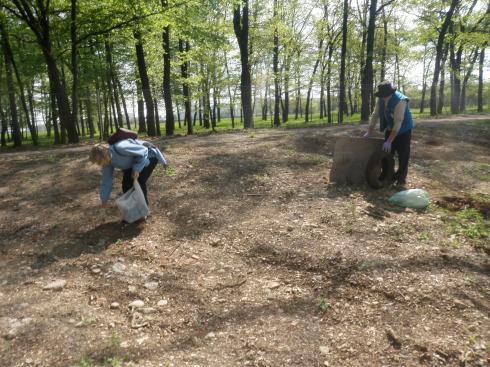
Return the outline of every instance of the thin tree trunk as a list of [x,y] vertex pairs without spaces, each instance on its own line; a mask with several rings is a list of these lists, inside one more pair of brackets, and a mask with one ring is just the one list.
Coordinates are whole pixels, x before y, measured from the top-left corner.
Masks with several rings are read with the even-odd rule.
[[145,118],[144,111],[144,102],[142,97],[141,84],[138,80],[136,84],[137,86],[137,97],[138,113],[138,117],[139,127],[138,132],[142,133],[146,133],[147,131]]
[[[231,88],[230,83],[227,83],[228,94],[229,98],[230,114],[232,125],[233,130],[235,127],[234,105],[234,99],[231,92]],[[228,65],[227,54],[225,50],[224,54],[225,64],[225,69],[227,77],[227,79],[230,79],[229,67]]]
[[273,22],[275,23],[273,41],[274,45],[273,52],[273,62],[274,84],[274,93],[275,91],[274,100],[274,119],[273,125],[276,127],[280,126],[280,102],[279,79],[279,67],[278,69],[279,61],[279,40],[277,20],[277,10],[278,4],[277,0],[274,0],[273,9]]
[[306,100],[305,115],[305,123],[309,123],[310,112],[310,108],[312,111],[311,104],[312,104],[311,97],[314,79],[315,76],[320,62],[321,61],[323,46],[324,39],[323,38],[319,41],[318,52],[318,56],[316,60],[312,74],[310,78],[309,83]]
[[[171,84],[171,60],[170,37],[170,26],[166,26],[163,30],[162,35],[163,57],[163,95],[165,104],[166,118],[166,135],[171,137],[174,133],[174,126],[175,124],[173,112]],[[162,5],[165,9],[167,6],[167,0],[162,0]]]
[[161,136],[160,121],[159,117],[158,106],[157,99],[155,98],[154,100],[155,116],[156,130],[157,136]]
[[147,130],[149,136],[155,136],[156,134],[155,122],[154,113],[154,107],[152,95],[148,76],[147,71],[142,40],[140,32],[136,31],[134,35],[136,42],[136,52],[138,69],[141,82],[141,86],[143,95],[145,102],[146,108],[146,112]]
[[[339,95],[338,118],[338,124],[343,124],[343,113],[347,110],[346,105],[346,96],[345,89],[346,91],[345,80],[346,62],[347,48],[348,26],[348,22],[349,0],[344,0],[343,5],[343,11],[342,34],[341,56],[340,57],[341,61],[339,81]],[[349,94],[350,96],[350,89]],[[351,95],[350,98],[351,101]]]
[[367,32],[366,47],[366,62],[365,62],[363,75],[361,83],[361,120],[366,122],[369,118],[371,110],[371,99],[373,87],[373,62],[374,48],[375,32],[376,22],[377,0],[371,0],[369,10],[369,16]]
[[444,48],[444,52],[441,60],[440,75],[439,96],[439,102],[437,106],[437,113],[441,115],[445,102],[445,67],[448,53],[449,49],[449,46],[446,42],[446,46]]
[[483,75],[484,65],[485,53],[485,49],[486,48],[482,47],[480,52],[479,59],[479,69],[478,90],[478,97],[477,108],[478,112],[483,112]]
[[434,65],[434,71],[431,89],[430,106],[430,110],[431,116],[435,116],[437,113],[437,106],[436,91],[439,80],[439,78],[441,67],[441,61],[443,54],[443,47],[446,33],[453,15],[456,7],[460,0],[451,0],[451,4],[449,9],[445,16],[444,21],[439,32],[438,39],[436,47],[436,57]]
[[130,119],[129,116],[127,108],[126,100],[124,94],[119,78],[118,79],[117,75],[114,75],[114,77],[119,94],[121,97],[121,101],[122,103],[125,116],[127,128],[130,129],[131,129]]
[[479,55],[478,50],[476,47],[470,56],[469,66],[468,64],[467,69],[465,72],[463,80],[461,93],[460,110],[462,112],[464,112],[466,108],[466,91],[468,82],[474,67],[475,62]]

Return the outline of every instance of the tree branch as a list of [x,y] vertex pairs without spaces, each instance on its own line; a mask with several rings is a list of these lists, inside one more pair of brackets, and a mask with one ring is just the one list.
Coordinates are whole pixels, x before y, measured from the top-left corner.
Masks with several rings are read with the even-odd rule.
[[390,0],[380,6],[376,11],[376,14],[380,14],[378,13],[385,7],[389,5],[395,1],[396,0]]

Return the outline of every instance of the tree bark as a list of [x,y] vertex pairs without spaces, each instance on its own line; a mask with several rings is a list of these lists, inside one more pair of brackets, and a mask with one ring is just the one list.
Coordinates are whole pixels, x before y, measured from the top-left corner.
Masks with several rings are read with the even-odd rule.
[[138,116],[138,121],[139,125],[138,132],[142,133],[146,133],[147,131],[145,118],[144,111],[144,102],[142,97],[141,84],[138,80],[137,83],[137,96]]
[[478,48],[475,48],[473,52],[471,53],[470,57],[469,64],[466,71],[465,72],[463,80],[461,92],[460,109],[461,112],[464,112],[466,108],[466,91],[468,82],[474,67],[475,62],[479,55],[478,50]]
[[273,45],[274,43],[273,52],[273,63],[274,85],[274,92],[275,90],[274,99],[274,114],[273,125],[276,127],[280,126],[280,99],[281,97],[279,89],[279,67],[278,69],[279,61],[279,43],[277,11],[278,4],[277,0],[274,0],[273,9],[274,34],[273,39]]
[[13,138],[14,144],[17,147],[22,145],[22,137],[19,122],[17,111],[17,107],[15,95],[15,86],[14,88],[11,54],[8,38],[4,22],[2,17],[0,20],[0,29],[2,41],[2,45],[4,56],[7,86],[8,90],[9,105],[10,109],[12,138]]
[[346,105],[346,88],[345,84],[346,64],[347,44],[348,30],[348,22],[349,0],[344,0],[343,5],[342,37],[341,52],[340,58],[341,60],[339,82],[339,95],[338,118],[338,124],[343,124],[343,113],[347,110]]
[[240,51],[241,71],[241,85],[240,83],[244,129],[254,128],[252,102],[252,85],[249,60],[249,0],[240,0],[240,4],[234,7],[234,16],[233,18],[234,30],[238,43]]
[[[165,26],[162,33],[163,55],[163,95],[165,104],[166,118],[166,135],[171,137],[174,133],[174,128],[175,122],[173,112],[171,84],[171,61],[170,38],[170,26]],[[162,0],[162,6],[167,7],[167,0]]]
[[444,21],[439,32],[438,39],[436,46],[436,57],[434,65],[434,71],[432,83],[431,87],[430,108],[430,112],[431,116],[437,115],[437,97],[436,99],[437,88],[441,67],[441,61],[443,54],[444,50],[443,49],[445,37],[450,23],[456,7],[460,0],[451,0],[451,4],[445,16]]
[[482,47],[479,57],[479,69],[478,90],[478,95],[477,108],[478,112],[483,112],[483,73],[484,67],[485,51],[485,47]]
[[369,15],[366,44],[366,62],[365,62],[363,75],[361,83],[361,120],[366,122],[369,118],[371,110],[371,97],[373,86],[373,61],[376,20],[377,4],[377,0],[371,0],[369,10]]
[[149,81],[145,59],[143,46],[141,34],[139,31],[134,32],[134,36],[136,40],[136,52],[138,68],[140,78],[142,91],[145,102],[146,108],[146,112],[147,130],[149,136],[156,136],[155,120],[154,115],[154,105]]

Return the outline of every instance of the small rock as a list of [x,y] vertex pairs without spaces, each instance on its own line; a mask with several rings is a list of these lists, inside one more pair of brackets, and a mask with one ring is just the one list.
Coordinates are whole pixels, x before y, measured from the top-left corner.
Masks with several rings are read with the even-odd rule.
[[97,274],[98,274],[102,271],[101,270],[100,268],[93,268],[91,269],[92,273]]
[[280,283],[275,281],[273,281],[269,282],[266,286],[266,288],[271,289],[275,289],[280,287],[281,285]]
[[156,290],[158,288],[159,284],[158,282],[148,282],[144,284],[144,287],[149,290]]
[[113,272],[118,273],[123,273],[125,271],[126,267],[127,266],[123,264],[118,262],[118,263],[113,264],[112,269]]
[[144,301],[140,300],[136,300],[132,302],[128,305],[131,308],[142,308],[144,305]]
[[141,308],[139,311],[143,314],[148,314],[155,313],[156,311],[156,309],[151,307],[147,307],[145,308]]
[[54,281],[50,283],[49,283],[43,287],[43,290],[62,290],[65,286],[67,282],[66,281],[66,280],[61,279],[59,280]]
[[195,255],[193,255],[190,257],[196,260],[200,259],[199,258],[199,256]]
[[388,339],[395,349],[400,349],[402,344],[400,339],[394,332],[391,328],[387,328],[386,330],[386,334]]
[[149,339],[150,338],[146,335],[140,338],[136,339],[136,341],[138,345],[142,345],[145,341]]
[[209,339],[217,337],[216,336],[214,332],[208,332],[210,333],[206,334],[205,339]]
[[157,306],[162,307],[167,305],[168,304],[168,300],[164,299],[163,299],[159,301],[158,300]]
[[111,309],[118,309],[120,306],[121,305],[117,302],[112,302],[110,306]]
[[324,355],[328,355],[330,351],[329,350],[328,346],[319,346],[320,353]]
[[130,285],[129,284],[128,289],[129,294],[135,294],[137,293],[137,289],[136,286]]
[[294,229],[292,226],[288,226],[287,229],[288,232],[292,232]]

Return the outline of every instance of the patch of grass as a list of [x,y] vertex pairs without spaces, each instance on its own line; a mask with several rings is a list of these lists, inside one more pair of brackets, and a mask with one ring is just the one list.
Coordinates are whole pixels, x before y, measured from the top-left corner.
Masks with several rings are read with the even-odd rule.
[[419,240],[424,241],[429,241],[433,239],[433,235],[428,231],[422,231],[419,235]]
[[105,358],[103,363],[102,366],[105,367],[118,367],[122,365],[123,360],[117,357],[107,357],[109,358]]
[[171,177],[175,175],[175,171],[174,170],[171,166],[167,166],[166,170],[165,171],[165,176],[167,177]]
[[93,360],[89,357],[83,357],[77,364],[76,366],[79,367],[93,367],[94,365],[94,364]]
[[465,174],[481,181],[488,182],[490,182],[490,165],[484,163],[474,162],[470,167],[466,168],[465,169]]
[[331,307],[330,303],[329,303],[325,297],[321,297],[319,301],[318,308],[319,306],[320,311],[324,312],[328,311]]
[[448,218],[448,231],[454,238],[468,240],[479,246],[483,246],[485,251],[490,251],[490,221],[486,218],[477,210],[473,208],[466,208],[456,212],[456,214]]
[[111,336],[110,341],[110,343],[111,347],[118,348],[121,346],[121,341],[122,343],[121,337],[116,333],[118,332],[114,331]]
[[157,166],[154,170],[152,174],[155,177],[163,177],[165,175],[165,171],[159,166]]

